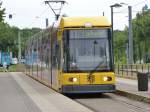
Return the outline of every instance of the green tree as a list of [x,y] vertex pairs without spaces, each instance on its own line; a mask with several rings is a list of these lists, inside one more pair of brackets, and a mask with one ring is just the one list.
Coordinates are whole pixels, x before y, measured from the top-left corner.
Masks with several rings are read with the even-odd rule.
[[139,54],[141,56],[137,56],[141,59],[141,57],[144,61],[144,58],[148,55],[150,55],[150,51],[149,47],[150,43],[150,10],[146,10],[146,11],[143,10],[142,12],[137,14],[135,19],[133,21],[133,34],[134,38],[135,46],[138,46],[139,50],[139,53],[137,55]]
[[21,38],[21,41],[22,55],[24,55],[24,51],[26,43],[26,42],[28,39],[28,38],[37,33],[41,31],[42,30],[38,28],[26,29],[28,28],[20,30],[19,28],[15,27],[10,27],[7,23],[1,22],[0,23],[0,49],[1,51],[10,52],[10,51],[12,52],[14,57],[17,57],[18,53],[18,35],[19,31],[21,35],[20,34]]
[[2,2],[0,2],[0,21],[1,23],[4,19],[5,12],[5,8],[2,8]]
[[[138,13],[137,12],[136,19],[135,17],[132,21],[133,29],[133,39],[134,49],[133,47],[134,55],[134,62],[140,61],[145,59],[145,57],[150,55],[150,47],[149,49],[150,41],[150,10],[142,10],[142,12]],[[127,55],[126,43],[128,43],[128,29],[127,27],[122,31],[115,31],[114,36],[114,46],[115,62],[118,63],[116,62],[126,63]]]
[[116,30],[114,33],[114,50],[115,62],[118,63],[126,63],[126,61],[127,53],[126,55],[127,51],[126,53],[127,48],[127,44],[128,38],[127,40],[128,35],[127,37],[128,32],[127,34],[127,28],[123,31]]

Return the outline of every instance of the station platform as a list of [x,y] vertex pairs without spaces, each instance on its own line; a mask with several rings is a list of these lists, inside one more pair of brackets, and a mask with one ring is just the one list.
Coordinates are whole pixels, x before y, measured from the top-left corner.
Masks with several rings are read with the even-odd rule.
[[120,94],[125,93],[125,96],[133,97],[133,99],[134,99],[145,102],[146,103],[150,103],[150,81],[148,86],[148,88],[149,86],[148,91],[138,91],[138,81],[136,80],[123,78],[117,77],[117,82],[116,87],[118,88],[115,88],[123,93]]
[[91,110],[72,100],[62,95],[49,88],[30,78],[22,73],[12,73],[6,72],[4,73],[0,73],[0,112],[92,112]]

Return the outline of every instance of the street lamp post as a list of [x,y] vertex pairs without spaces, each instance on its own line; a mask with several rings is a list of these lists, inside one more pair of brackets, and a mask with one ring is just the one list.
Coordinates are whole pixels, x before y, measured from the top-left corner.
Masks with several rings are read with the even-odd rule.
[[[130,6],[128,6],[129,14],[129,28],[128,43],[128,64],[132,64],[133,62],[133,41],[132,26],[132,7]],[[122,7],[122,5],[129,5],[125,3],[119,3],[121,4],[116,3],[116,4],[110,6],[111,8],[111,17],[112,31],[112,41],[113,39],[113,10],[114,6],[116,8]]]
[[113,10],[114,6],[116,8],[122,7],[122,5],[117,3],[115,4],[110,6],[111,10],[111,19],[112,31],[112,39],[113,37]]
[[18,31],[18,61],[20,64],[22,54],[21,47],[21,33],[22,32]]
[[[18,62],[20,63],[22,55],[22,52],[21,49],[22,51],[21,46],[21,33],[22,32],[18,31]],[[14,14],[9,14],[8,18],[9,16],[9,19],[13,19],[13,15],[16,15]]]
[[129,59],[128,60],[128,64],[133,64],[133,38],[132,25],[132,7],[130,6],[128,6],[128,9],[129,13],[128,11],[129,15],[129,26],[128,35],[129,33],[128,38],[128,53]]
[[[112,40],[111,38],[112,44],[112,49],[113,47],[113,10],[114,6],[116,8],[122,7],[122,5],[117,3],[115,4],[110,6],[111,10],[111,22],[112,28],[110,29],[112,29],[111,34]],[[114,54],[114,51],[112,51],[112,54]],[[113,60],[114,62],[114,57]]]
[[113,36],[113,6],[109,6],[111,7],[111,19],[112,31],[112,38]]

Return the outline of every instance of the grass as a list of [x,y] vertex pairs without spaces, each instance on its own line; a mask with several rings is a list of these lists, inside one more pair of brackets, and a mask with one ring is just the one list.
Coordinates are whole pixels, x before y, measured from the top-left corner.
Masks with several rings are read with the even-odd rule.
[[[25,65],[23,64],[18,64],[14,65],[10,65],[9,67],[9,70],[7,71],[12,72],[24,72],[25,70]],[[0,72],[3,72],[4,70],[4,68],[2,66],[0,69]]]

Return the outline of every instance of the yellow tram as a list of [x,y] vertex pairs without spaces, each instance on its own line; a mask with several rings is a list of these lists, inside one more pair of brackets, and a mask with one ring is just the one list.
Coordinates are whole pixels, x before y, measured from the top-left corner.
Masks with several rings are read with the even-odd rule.
[[46,85],[62,93],[96,93],[111,92],[115,91],[115,78],[113,60],[112,41],[111,26],[106,18],[102,16],[103,17],[62,17],[59,23],[57,28],[55,27],[51,27],[35,35],[28,40],[26,47],[26,74],[32,77]]

